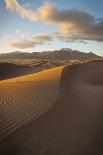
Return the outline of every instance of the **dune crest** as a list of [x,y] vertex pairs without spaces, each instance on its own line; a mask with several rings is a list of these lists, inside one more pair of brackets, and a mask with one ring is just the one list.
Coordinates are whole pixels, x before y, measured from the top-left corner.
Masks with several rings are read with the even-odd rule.
[[16,77],[27,74],[33,70],[28,66],[26,65],[20,65],[9,63],[0,63],[0,80],[2,80],[10,78]]
[[59,83],[62,69],[64,67],[56,67],[58,68],[43,71],[41,72],[23,76],[0,81],[0,105],[1,109],[0,116],[1,114],[0,121],[0,140],[4,138],[8,135],[15,131],[17,129],[25,124],[26,124],[35,119],[44,113],[52,107],[56,100],[58,96],[59,87]]
[[[56,155],[81,155],[79,154],[88,155],[102,155],[103,153],[103,106],[103,81],[102,83],[103,77],[103,61],[93,61],[85,63],[65,67],[60,69],[61,78],[59,84],[59,91],[58,98],[55,105],[46,113],[37,119],[31,122],[30,124],[23,128],[18,129],[15,133],[9,136],[4,143],[4,147],[8,149],[4,152],[16,153],[18,152],[23,155],[27,154],[29,155],[31,151],[32,154]],[[55,93],[54,88],[52,89],[53,83],[56,87],[56,80],[59,81],[57,77],[55,81],[54,79],[52,84],[50,81],[51,85],[48,90],[45,84],[42,92],[44,92],[44,87],[49,92],[46,94],[46,98],[49,96],[50,92],[49,90],[54,90],[51,93],[51,98],[54,98],[53,93]],[[33,79],[29,84],[34,83]],[[4,83],[10,85],[10,83]],[[11,84],[16,84],[14,82]],[[39,89],[41,87],[41,83],[40,85]],[[29,91],[32,89],[30,87]],[[37,92],[37,88],[35,87]],[[53,73],[52,76],[53,78]]]

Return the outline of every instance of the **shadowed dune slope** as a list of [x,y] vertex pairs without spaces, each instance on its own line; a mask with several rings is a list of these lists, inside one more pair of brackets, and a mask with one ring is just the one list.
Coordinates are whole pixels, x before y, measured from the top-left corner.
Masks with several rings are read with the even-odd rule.
[[27,124],[41,115],[51,108],[55,102],[58,96],[58,91],[59,81],[61,74],[62,68],[64,67],[58,67],[56,68],[47,70],[37,73],[27,75],[15,78],[8,79],[0,81],[0,140],[4,139],[7,136],[12,133],[16,130],[21,127],[25,124]]
[[30,67],[25,65],[26,66],[20,65],[18,65],[10,63],[0,63],[0,80],[4,80],[5,79],[19,76],[30,72],[31,70],[31,68]]
[[[2,155],[12,154],[19,155],[77,155],[103,155],[103,61],[93,61],[88,63],[74,65],[70,67],[70,66],[65,67],[62,72],[61,78],[60,89],[60,93],[57,102],[50,111],[49,111],[42,116],[37,119],[27,126],[19,130],[14,134],[13,134],[4,141],[5,148],[2,153]],[[46,95],[48,96],[50,92]]]
[[43,71],[37,73],[31,74],[29,73],[28,75],[24,75],[23,77],[23,75],[18,77],[9,79],[5,79],[1,81],[0,82],[1,83],[9,83],[20,82],[35,81],[58,81],[58,78],[60,78],[62,69],[65,67],[63,66],[59,67],[58,67],[51,69],[47,69]]

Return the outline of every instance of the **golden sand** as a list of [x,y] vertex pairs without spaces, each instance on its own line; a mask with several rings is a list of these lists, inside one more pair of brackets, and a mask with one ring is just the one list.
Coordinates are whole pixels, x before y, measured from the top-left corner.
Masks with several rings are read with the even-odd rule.
[[57,67],[57,68],[46,70],[41,72],[28,75],[15,78],[7,79],[9,80],[4,80],[0,81],[0,129],[0,140],[4,138],[11,133],[25,124],[26,124],[43,114],[51,108],[55,102],[58,96],[58,88],[61,74],[63,67]]

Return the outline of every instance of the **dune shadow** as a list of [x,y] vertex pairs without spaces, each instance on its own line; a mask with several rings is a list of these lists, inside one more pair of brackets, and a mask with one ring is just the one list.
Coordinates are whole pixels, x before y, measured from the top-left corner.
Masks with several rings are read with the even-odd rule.
[[0,80],[4,80],[12,78],[16,78],[17,77],[26,75],[38,72],[44,69],[43,68],[43,67],[39,65],[32,67],[31,67],[27,65],[19,65],[11,63],[5,63],[7,62],[3,63],[0,63]]
[[[95,85],[91,82],[94,80],[94,84],[97,79],[103,79],[98,77],[103,77],[103,61],[93,61],[82,64],[75,64],[70,66],[66,66],[63,70],[61,76],[59,88],[59,96],[54,106],[41,117],[35,120],[26,127],[19,130],[12,136],[10,138],[7,142],[7,151],[2,150],[5,152],[0,154],[4,155],[8,155],[8,151],[10,153],[21,155],[28,153],[27,155],[33,154],[40,155],[38,150],[40,150],[40,145],[45,149],[43,155],[102,155],[103,153],[103,104],[102,106],[103,100],[103,91],[98,85],[99,83]],[[39,143],[35,151],[35,144],[37,144],[37,140],[35,143],[35,132],[39,137]],[[28,135],[29,136],[30,143],[28,140]],[[24,148],[23,142],[26,146]],[[31,154],[28,152],[32,150]],[[14,146],[14,149],[11,148]],[[98,90],[97,87],[98,86]]]
[[10,78],[17,77],[24,74],[28,71],[30,71],[31,68],[27,66],[18,65],[10,63],[0,63],[0,80],[4,80]]

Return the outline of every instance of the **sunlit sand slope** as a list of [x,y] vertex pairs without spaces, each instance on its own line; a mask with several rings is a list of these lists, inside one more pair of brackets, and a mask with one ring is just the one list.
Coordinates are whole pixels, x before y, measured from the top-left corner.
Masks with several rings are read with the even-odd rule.
[[[24,79],[22,78],[14,79],[13,84],[16,83],[15,91],[25,90],[26,97],[30,99],[27,94],[33,94],[31,90],[36,90],[40,95],[37,96],[41,97],[43,93],[43,96],[50,97],[50,101],[54,101],[57,92],[58,86],[57,82],[61,73],[61,78],[59,88],[59,96],[55,105],[46,113],[23,128],[18,129],[18,130],[6,138],[2,143],[2,147],[0,155],[16,154],[14,155],[103,155],[103,61],[93,61],[85,63],[68,66],[63,68],[59,68],[43,72],[35,75],[35,80],[38,82],[34,82],[34,78],[30,77],[31,81],[28,80],[31,75],[26,77],[26,81],[20,83],[26,83],[25,87],[21,87],[22,89],[19,89],[17,84]],[[23,118],[30,118],[30,115],[25,115],[25,111],[22,110]],[[17,121],[20,127],[20,121],[16,120],[16,121],[11,124],[14,125],[13,130],[16,126],[18,127],[17,123],[15,124]],[[32,114],[33,118],[36,118],[32,107],[29,114]],[[39,83],[36,76],[39,75],[41,85],[39,87]],[[32,83],[37,83],[37,87],[33,87]],[[42,114],[42,110],[39,107],[33,109],[39,109]],[[52,105],[53,102],[46,102]],[[28,86],[32,89],[27,90]],[[42,102],[42,108],[45,104]],[[47,74],[49,78],[46,80]],[[9,118],[9,122],[13,119]],[[49,106],[46,108],[48,109],[51,107]],[[17,111],[19,111],[24,108],[19,108],[21,109]],[[8,85],[11,83],[8,81]],[[7,122],[6,118],[4,121]],[[28,104],[26,103],[26,104],[28,108]],[[19,120],[22,119],[18,117]],[[42,82],[45,81],[45,83]],[[2,126],[5,127],[5,125]]]
[[52,107],[56,100],[58,96],[58,91],[59,81],[63,67],[59,67],[52,69],[43,71],[38,73],[36,73],[24,76],[0,81],[0,140],[1,140],[13,132],[17,129],[21,127],[25,124],[27,124],[38,117],[43,114]]

